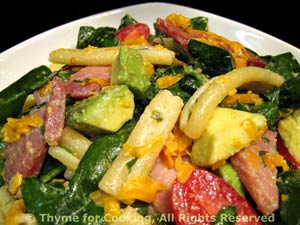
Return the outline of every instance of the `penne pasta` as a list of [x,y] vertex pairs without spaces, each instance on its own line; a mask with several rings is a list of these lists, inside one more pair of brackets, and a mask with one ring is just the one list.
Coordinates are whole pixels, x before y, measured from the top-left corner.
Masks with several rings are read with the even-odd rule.
[[[100,189],[112,195],[117,197],[125,181],[133,177],[144,176],[148,175],[158,157],[160,152],[166,141],[169,133],[175,125],[178,119],[183,103],[179,97],[172,95],[170,91],[164,90],[157,94],[155,97],[146,108],[128,139],[122,150],[117,157],[98,185]],[[136,156],[131,152],[127,150],[128,148],[137,153],[143,150],[147,152],[140,156]],[[129,163],[136,158],[138,158],[130,170],[128,167]]]
[[91,141],[83,135],[75,130],[69,127],[66,127],[63,129],[63,133],[61,139],[61,145],[72,151],[72,155],[79,159],[81,159],[90,145],[91,143]]
[[180,127],[183,132],[189,137],[193,139],[198,139],[202,134],[205,129],[210,118],[212,114],[216,108],[228,94],[231,91],[245,84],[252,82],[260,82],[265,83],[272,86],[280,86],[284,83],[284,78],[278,74],[266,69],[261,68],[257,67],[253,67],[249,66],[233,70],[225,74],[212,79],[205,85],[199,88],[189,100],[183,109],[180,119]]
[[54,158],[58,160],[69,169],[73,171],[75,171],[78,165],[80,160],[74,156],[65,149],[61,147],[57,146],[51,146],[48,151],[50,155]]
[[[91,46],[84,49],[65,49],[63,48],[52,51],[49,56],[49,61],[53,63],[75,65],[87,65],[91,66],[100,65],[112,65],[115,59],[119,52],[119,47],[113,47],[103,48],[91,47]],[[148,59],[152,64],[163,65],[171,65],[175,58],[175,53],[172,51],[162,47],[160,48],[148,46],[134,46],[134,48],[138,49],[139,53],[144,57]]]

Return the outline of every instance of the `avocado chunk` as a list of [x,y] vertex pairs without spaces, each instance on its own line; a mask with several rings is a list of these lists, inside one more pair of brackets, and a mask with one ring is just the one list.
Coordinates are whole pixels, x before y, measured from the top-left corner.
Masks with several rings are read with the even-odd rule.
[[237,173],[233,167],[229,162],[226,162],[226,163],[218,168],[218,174],[229,184],[242,196],[245,197],[243,185],[242,184]]
[[110,133],[118,131],[123,125],[133,117],[134,109],[134,96],[131,92],[126,85],[117,85],[113,86],[108,86],[102,89],[102,91],[91,97],[83,100],[73,106],[68,114],[67,119],[67,125],[68,125],[86,134]]
[[251,145],[261,137],[267,128],[267,120],[263,115],[227,108],[217,107],[209,121],[207,127],[201,137],[194,141],[192,148],[191,159],[197,165],[205,167],[209,167],[216,163],[227,159],[243,148]]
[[285,145],[287,148],[289,152],[295,159],[299,164],[300,162],[300,109],[297,109],[290,115],[283,119],[279,121],[278,131],[280,135],[283,140]]
[[135,49],[125,46],[121,46],[118,55],[114,61],[112,65],[111,78],[111,85],[123,84],[127,85],[130,89],[135,95],[135,97],[140,99],[144,97],[144,93],[146,89],[150,86],[150,80],[146,74],[144,60],[141,54]]

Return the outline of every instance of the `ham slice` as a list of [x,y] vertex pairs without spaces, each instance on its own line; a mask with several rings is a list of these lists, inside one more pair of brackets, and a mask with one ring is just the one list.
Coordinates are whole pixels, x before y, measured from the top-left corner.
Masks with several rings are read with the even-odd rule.
[[[14,143],[8,143],[5,148],[3,153],[6,160],[4,166],[3,177],[6,185],[8,186],[12,178],[18,173],[24,176],[36,176],[38,175],[43,164],[45,158],[47,154],[48,146],[44,140],[42,133],[40,128],[32,128],[29,133],[25,135],[18,141]],[[45,106],[31,112],[31,114],[37,114],[40,118],[44,119],[45,111]]]
[[111,66],[87,66],[72,75],[69,81],[65,83],[65,88],[67,96],[69,96],[73,98],[80,99],[86,98],[91,96],[103,88],[98,83],[94,82],[83,85],[82,82],[83,81],[94,78],[100,78],[109,83],[110,78]]
[[157,193],[156,199],[153,204],[154,207],[156,211],[161,212],[159,213],[169,214],[172,212],[171,209],[171,191],[172,185],[174,181],[176,178],[176,172],[174,169],[170,169],[164,164],[160,158],[158,158],[151,171],[150,176],[152,178],[155,180],[165,184],[166,185],[166,189]]
[[46,106],[45,126],[45,130],[44,137],[46,141],[49,145],[58,145],[63,131],[64,126],[65,114],[66,95],[64,85],[61,79],[57,76],[56,75],[53,79],[53,87],[51,96],[49,101]]
[[279,205],[279,194],[278,189],[276,183],[276,178],[273,171],[265,165],[260,155],[259,151],[273,152],[275,151],[276,143],[276,133],[269,130],[266,131],[261,140],[260,140],[255,144],[242,150],[231,157],[231,162],[233,166],[237,172],[241,181],[255,202],[259,211],[265,215],[269,215],[277,209]]

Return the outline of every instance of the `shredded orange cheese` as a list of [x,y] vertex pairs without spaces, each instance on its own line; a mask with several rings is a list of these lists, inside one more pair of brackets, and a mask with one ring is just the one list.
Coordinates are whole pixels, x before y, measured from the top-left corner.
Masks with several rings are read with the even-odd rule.
[[37,90],[38,94],[42,97],[44,97],[50,95],[52,91],[52,86],[53,86],[52,82],[49,82],[47,83],[43,86]]
[[258,153],[258,148],[256,147],[252,147],[254,148],[249,148],[242,150],[247,154],[247,158],[250,163],[251,163],[252,167],[253,168],[257,170],[263,165],[262,159],[261,158]]
[[123,150],[128,152],[133,156],[139,158],[144,156],[154,151],[160,146],[162,142],[162,138],[161,136],[157,136],[153,141],[144,145],[138,146],[128,145],[130,144],[125,143],[123,146]]
[[190,23],[190,18],[184,16],[179,14],[173,13],[166,17],[166,20],[170,22],[171,22],[176,25],[182,29],[184,29],[184,30],[190,27],[191,26]]
[[26,214],[25,213],[26,208],[23,200],[18,200],[13,203],[12,204],[8,210],[7,214],[6,215],[5,225],[18,225],[20,224],[20,220],[22,220],[23,219],[19,217],[21,217]]
[[21,186],[22,182],[22,175],[19,173],[18,173],[14,175],[9,184],[8,189],[9,192],[14,195],[16,194]]
[[181,158],[190,155],[190,148],[192,144],[192,140],[183,133],[181,131],[177,125],[173,130],[169,135],[167,140],[164,146],[160,156],[164,164],[169,168],[173,168],[175,169],[177,178],[179,182],[180,182],[184,183],[191,173],[195,168],[189,161],[185,161]]
[[188,137],[182,132],[181,131],[177,125],[169,135],[164,147],[163,148],[161,155],[163,162],[170,168],[174,168],[175,166],[175,159],[179,156],[183,156],[190,155],[190,146],[192,145],[192,141],[193,140]]
[[177,179],[180,183],[185,183],[185,182],[193,171],[195,170],[195,168],[191,163],[187,161],[183,161],[182,158],[183,157],[177,157],[175,161],[175,167]]
[[277,170],[276,169],[276,167],[282,167],[284,173],[285,172],[289,170],[289,167],[286,161],[283,157],[283,156],[278,153],[274,153],[268,152],[263,155],[263,159],[266,165],[273,171]]
[[213,164],[211,168],[213,169],[211,170],[216,170],[220,168],[222,166],[226,164],[226,160],[221,160]]
[[143,60],[143,65],[144,71],[147,77],[151,77],[155,72],[154,66],[153,65],[149,59],[144,57]]
[[182,79],[183,75],[181,74],[180,74],[173,76],[169,75],[161,77],[156,80],[156,83],[160,89],[168,88],[168,87],[172,86]]
[[110,85],[110,81],[108,79],[100,78],[90,78],[86,80],[85,80],[81,83],[83,86],[89,83],[96,83],[101,87],[109,86]]
[[155,201],[158,191],[163,191],[166,187],[166,185],[160,182],[154,180],[148,176],[140,176],[136,177],[133,177],[127,180],[123,185],[119,193],[118,194],[118,199],[122,201],[123,200],[128,201],[126,200],[137,199],[146,202],[150,203]]
[[252,141],[254,142],[260,138],[262,138],[261,137],[265,131],[267,127],[264,129],[258,130],[256,126],[254,121],[250,118],[248,118],[244,120],[241,125],[242,127],[249,137],[250,140],[254,140]]
[[104,208],[104,212],[105,216],[109,219],[109,221],[114,217],[119,216],[121,215],[120,204],[120,202],[115,197],[104,192],[100,190],[93,192],[90,195],[90,199],[91,199],[98,205]]
[[37,115],[31,114],[33,115],[23,116],[19,119],[13,118],[7,118],[7,122],[4,126],[1,131],[1,137],[2,135],[4,141],[7,142],[11,143],[16,142],[21,139],[22,135],[29,133],[32,127],[38,127],[42,126],[43,122],[43,120]]
[[286,202],[288,200],[289,196],[286,194],[281,194],[281,200],[282,202]]
[[144,36],[137,36],[139,37],[128,38],[121,42],[122,45],[128,45],[126,46],[134,45],[138,45],[149,46],[150,44],[145,38]]
[[248,93],[242,94],[235,94],[231,96],[227,96],[223,101],[221,104],[223,106],[231,106],[237,104],[238,102],[246,104],[250,104],[259,105],[263,103],[263,99],[258,96],[260,95],[250,92],[252,91],[248,91]]

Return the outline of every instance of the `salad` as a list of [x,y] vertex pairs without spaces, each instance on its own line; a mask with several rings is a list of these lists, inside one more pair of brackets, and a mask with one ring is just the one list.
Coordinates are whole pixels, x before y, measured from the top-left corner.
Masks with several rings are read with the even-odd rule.
[[135,224],[174,224],[179,225],[204,224],[298,224],[300,220],[299,212],[300,190],[300,89],[300,65],[289,51],[278,55],[259,55],[241,44],[209,31],[208,18],[201,16],[191,18],[175,13],[154,21],[155,33],[151,33],[149,26],[127,14],[122,18],[118,27],[80,27],[76,49],[55,49],[49,53],[50,66],[42,65],[34,68],[18,80],[0,92],[0,123],[1,127],[0,158],[0,224],[10,225],[21,224],[59,225],[64,224],[108,224],[112,225]]

